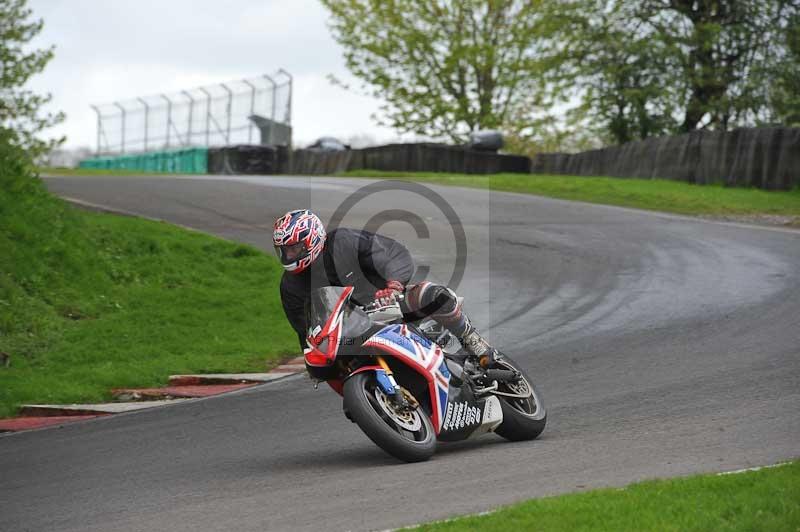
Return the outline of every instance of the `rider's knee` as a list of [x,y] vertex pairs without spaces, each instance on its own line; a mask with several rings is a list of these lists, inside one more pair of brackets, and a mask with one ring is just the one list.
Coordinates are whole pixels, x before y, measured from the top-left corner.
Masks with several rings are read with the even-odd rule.
[[445,286],[428,282],[424,282],[410,287],[408,292],[409,302],[414,309],[430,316],[437,317],[451,317],[460,312],[460,305],[457,297],[454,291]]

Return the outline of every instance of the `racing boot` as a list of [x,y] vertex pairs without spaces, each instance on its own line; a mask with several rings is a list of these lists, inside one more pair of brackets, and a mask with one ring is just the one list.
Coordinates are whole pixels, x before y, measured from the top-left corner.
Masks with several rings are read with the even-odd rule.
[[485,369],[493,368],[498,366],[497,362],[500,358],[499,351],[488,343],[467,320],[467,325],[460,339],[465,351],[478,359],[481,367]]

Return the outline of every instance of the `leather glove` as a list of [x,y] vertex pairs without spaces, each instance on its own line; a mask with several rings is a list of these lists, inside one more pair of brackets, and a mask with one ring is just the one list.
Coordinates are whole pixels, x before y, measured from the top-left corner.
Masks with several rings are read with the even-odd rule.
[[387,306],[395,303],[397,295],[402,294],[406,287],[400,281],[394,280],[388,280],[385,288],[375,292],[375,300],[379,302],[381,306]]

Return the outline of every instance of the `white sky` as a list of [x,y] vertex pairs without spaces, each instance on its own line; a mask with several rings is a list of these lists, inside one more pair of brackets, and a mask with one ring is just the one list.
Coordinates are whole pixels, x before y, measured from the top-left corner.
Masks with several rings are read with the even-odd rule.
[[380,142],[399,139],[393,130],[377,126],[369,116],[378,111],[379,101],[335,86],[326,79],[330,73],[346,83],[358,85],[345,68],[341,48],[333,39],[327,25],[328,11],[316,0],[28,0],[34,18],[43,18],[45,26],[33,46],[56,45],[55,56],[43,73],[31,79],[27,86],[38,93],[49,92],[54,96],[50,110],[63,110],[68,116],[63,124],[48,131],[46,136],[67,135],[66,148],[96,147],[96,117],[88,105],[185,89],[273,73],[282,67],[295,76],[292,117],[295,145],[302,146],[325,134],[343,138],[365,134]]

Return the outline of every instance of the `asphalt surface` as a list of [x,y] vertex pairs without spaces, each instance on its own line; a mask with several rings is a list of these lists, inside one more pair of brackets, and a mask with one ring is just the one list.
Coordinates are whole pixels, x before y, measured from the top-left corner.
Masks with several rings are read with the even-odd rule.
[[[453,227],[431,200],[438,192],[456,212],[466,235],[466,267],[457,291],[467,298],[466,309],[492,341],[523,363],[542,391],[549,409],[549,425],[539,441],[510,444],[495,435],[459,444],[442,444],[430,463],[401,464],[384,454],[341,414],[341,399],[329,389],[314,390],[307,378],[298,377],[227,396],[187,402],[180,405],[0,437],[0,530],[124,531],[141,530],[343,530],[382,529],[482,511],[522,499],[605,486],[620,486],[641,479],[731,470],[800,457],[800,232],[743,227],[521,195],[431,186],[421,193],[386,192],[362,198],[340,225],[364,228],[375,214],[388,210],[410,210],[427,226],[428,239],[401,221],[385,223],[380,231],[402,239],[433,277],[446,283],[457,268]],[[92,178],[48,178],[48,186],[56,193],[178,223],[270,250],[270,221],[291,207],[310,206],[326,221],[348,196],[371,181],[324,178]]]

